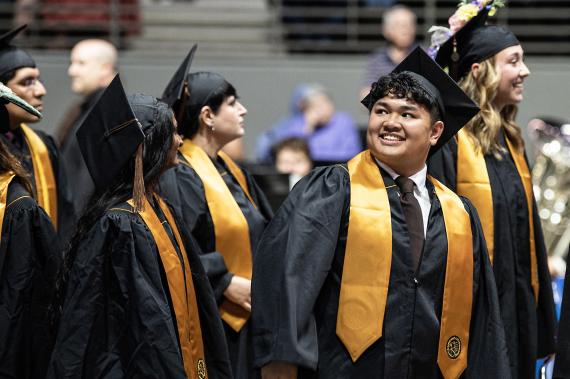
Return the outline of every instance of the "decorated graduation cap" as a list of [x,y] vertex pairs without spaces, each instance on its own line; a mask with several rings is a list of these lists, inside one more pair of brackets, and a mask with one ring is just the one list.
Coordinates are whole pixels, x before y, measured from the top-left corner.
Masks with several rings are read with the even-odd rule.
[[[463,27],[449,37],[439,48],[435,57],[437,63],[444,67],[448,67],[450,76],[457,81],[461,79],[470,69],[473,63],[479,63],[493,56],[508,47],[519,45],[520,43],[516,37],[512,32],[505,28],[493,25],[485,25],[489,17],[495,11],[496,7],[503,6],[503,2],[480,0],[474,0],[473,2],[462,5],[457,12],[461,13],[462,8],[470,5],[479,7],[481,8],[474,17],[468,20]],[[467,15],[461,15],[460,17],[470,17]]]
[[101,94],[85,118],[76,135],[85,163],[98,190],[103,190],[113,183],[129,161],[135,157],[135,170],[133,190],[133,199],[137,210],[141,210],[144,197],[144,180],[142,162],[142,146],[145,136],[145,132],[155,125],[158,113],[158,101],[154,97],[138,94],[127,96],[123,88],[119,75],[116,75],[112,82]]
[[11,71],[25,67],[29,67],[36,68],[36,63],[29,53],[22,49],[13,45],[12,44],[13,39],[23,30],[27,27],[27,25],[23,25],[0,36],[0,77]]
[[6,133],[9,129],[9,115],[8,111],[5,106],[6,104],[10,103],[14,104],[23,109],[29,113],[36,116],[36,117],[41,118],[42,116],[40,112],[28,103],[13,93],[13,91],[0,82],[0,133]]
[[29,113],[39,118],[42,118],[42,114],[38,110],[22,99],[15,94],[11,89],[0,82],[0,104],[4,105],[8,103],[12,103],[23,109]]
[[[444,126],[444,130],[437,143],[430,150],[430,155],[442,146],[451,138],[473,117],[478,113],[480,109],[446,73],[442,70],[440,66],[431,59],[420,47],[416,47],[391,73],[400,73],[405,72],[410,74],[426,92],[433,96],[436,100]],[[382,95],[379,90],[378,86],[378,82],[372,84],[371,92],[361,101],[363,105],[369,109],[379,100]]]

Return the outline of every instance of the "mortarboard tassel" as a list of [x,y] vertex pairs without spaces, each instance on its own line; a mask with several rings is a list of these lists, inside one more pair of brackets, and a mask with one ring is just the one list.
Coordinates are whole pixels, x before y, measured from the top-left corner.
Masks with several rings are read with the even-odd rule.
[[135,156],[135,167],[133,189],[133,193],[134,211],[137,212],[144,210],[145,187],[144,179],[143,166],[143,143],[141,143],[137,149]]

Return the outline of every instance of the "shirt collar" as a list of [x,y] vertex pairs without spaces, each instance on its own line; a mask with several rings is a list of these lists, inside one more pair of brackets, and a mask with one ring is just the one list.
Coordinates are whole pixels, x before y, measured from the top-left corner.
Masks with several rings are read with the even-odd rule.
[[[426,188],[427,167],[428,166],[424,164],[423,168],[419,171],[409,177],[416,185],[417,188],[421,189]],[[378,165],[390,175],[394,180],[401,175],[397,173],[391,168],[387,165],[382,162],[375,157],[374,158]]]

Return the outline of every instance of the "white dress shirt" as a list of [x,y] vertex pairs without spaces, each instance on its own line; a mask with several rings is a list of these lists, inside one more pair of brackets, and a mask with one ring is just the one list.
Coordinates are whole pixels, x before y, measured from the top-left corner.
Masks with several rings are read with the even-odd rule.
[[[426,186],[427,166],[428,165],[424,165],[422,169],[418,172],[414,174],[409,177],[415,184],[413,194],[416,199],[417,199],[421,209],[423,221],[424,231],[424,239],[426,235],[428,220],[431,207],[431,202],[428,190]],[[388,166],[375,158],[376,161],[380,167],[385,170],[394,180],[401,175],[398,174]]]

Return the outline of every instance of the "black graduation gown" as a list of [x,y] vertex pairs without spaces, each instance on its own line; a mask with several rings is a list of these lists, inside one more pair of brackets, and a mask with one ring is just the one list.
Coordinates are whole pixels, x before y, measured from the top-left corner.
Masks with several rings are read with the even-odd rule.
[[[167,172],[161,177],[160,188],[161,194],[172,206],[184,222],[185,227],[191,232],[197,241],[203,253],[200,257],[213,289],[219,306],[224,298],[223,293],[229,284],[233,276],[226,266],[222,254],[216,251],[214,225],[207,204],[203,182],[194,169],[189,166],[183,156],[179,154],[179,159],[182,163]],[[249,226],[249,233],[252,251],[255,257],[256,248],[266,225],[273,215],[270,206],[265,196],[247,171],[243,170],[251,196],[259,209],[253,207],[236,180],[220,158],[213,162],[219,172],[224,173],[222,177],[243,213]],[[237,333],[223,321],[231,359],[234,376],[238,378],[248,378],[254,376],[253,369],[252,343],[249,322],[245,324],[241,331]]]
[[[538,275],[540,288],[539,292],[538,307],[535,302],[530,279],[530,254],[528,209],[523,185],[513,160],[506,146],[503,135],[501,133],[499,142],[506,148],[502,160],[498,160],[492,155],[485,155],[485,161],[491,186],[494,220],[494,258],[493,269],[495,276],[513,378],[535,378],[535,359],[554,353],[554,338],[556,325],[551,280],[547,264],[547,255],[536,205],[533,197],[533,215]],[[428,161],[428,171],[451,189],[456,190],[457,141],[453,138]]]
[[559,324],[556,354],[553,376],[554,379],[570,379],[570,268],[566,270],[566,274],[564,282],[564,287]]
[[[70,275],[59,329],[48,371],[48,378],[186,378],[178,340],[177,327],[166,278],[157,247],[150,231],[140,216],[129,211],[130,207],[126,202],[109,209],[82,239]],[[211,289],[197,255],[198,246],[181,231],[190,263],[201,325],[206,363],[209,378],[231,378],[231,370],[223,330]],[[181,254],[170,228],[165,227],[179,254]],[[166,225],[164,216],[158,211],[159,218]]]
[[[299,378],[441,378],[437,363],[437,353],[447,250],[447,242],[441,207],[431,183],[427,183],[431,198],[431,207],[423,253],[418,274],[414,276],[408,251],[409,242],[398,190],[390,176],[383,175],[387,187],[392,217],[392,263],[382,337],[368,348],[354,364],[336,333],[338,306],[348,228],[350,203],[350,183],[347,169],[338,165],[315,170],[296,185],[268,227],[260,243],[254,264],[252,299],[253,303],[252,323],[254,336],[255,365],[261,367],[272,361],[289,362],[299,366]],[[474,271],[473,276],[473,304],[467,369],[464,376],[470,378],[509,378],[505,344],[492,272],[478,219],[470,203],[462,200],[472,222]]]
[[[60,157],[58,149],[52,137],[41,131],[34,129],[34,131],[45,144],[49,154],[57,187],[58,215],[58,234],[64,242],[70,237],[74,227],[76,219],[71,202],[70,188],[67,183],[67,177],[65,171],[60,163]],[[20,162],[24,168],[31,176],[30,181],[35,186],[33,166],[31,155],[21,128],[11,131],[12,138],[7,137],[8,133],[4,134],[0,134],[0,138],[8,147],[10,151]]]
[[0,377],[5,378],[31,379],[44,378],[53,343],[54,335],[49,317],[49,308],[54,294],[56,277],[62,261],[61,253],[55,231],[48,216],[18,181],[14,179],[8,188],[7,203],[3,221],[0,248]]

